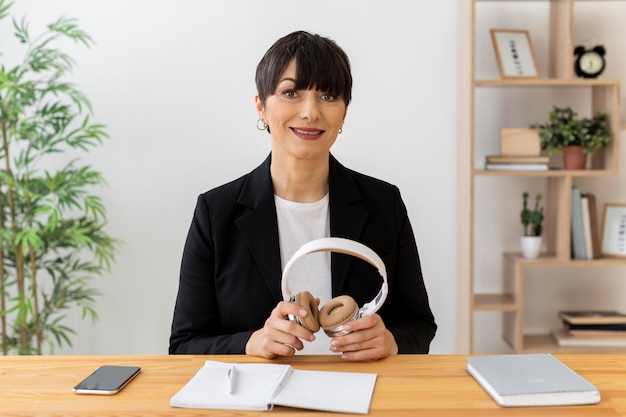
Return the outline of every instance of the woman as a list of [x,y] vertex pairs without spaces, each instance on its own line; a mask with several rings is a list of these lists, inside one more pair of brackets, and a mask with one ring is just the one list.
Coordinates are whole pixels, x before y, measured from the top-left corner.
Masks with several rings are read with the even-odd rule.
[[[331,155],[330,150],[342,128],[351,96],[352,80],[349,61],[345,53],[331,39],[299,31],[279,39],[266,53],[258,65],[256,73],[257,92],[256,105],[262,127],[271,134],[271,154],[259,167],[242,177],[199,196],[183,254],[179,286],[170,339],[170,353],[209,354],[247,354],[269,358],[294,355],[298,350],[306,353],[337,352],[346,360],[380,359],[396,353],[427,353],[436,328],[422,276],[416,245],[405,207],[397,187],[345,168]],[[389,287],[387,300],[377,314],[351,321],[348,325],[349,334],[326,340],[322,332],[316,334],[288,319],[290,315],[303,318],[307,312],[294,304],[282,301],[280,272],[293,253],[303,244],[311,240],[330,236],[343,237],[361,242],[376,252],[385,262]],[[295,265],[289,277],[298,277],[301,286],[316,296],[320,304],[340,294],[350,294],[360,306],[371,300],[380,288],[380,276],[373,266],[347,255],[328,252],[315,257],[307,257]]]

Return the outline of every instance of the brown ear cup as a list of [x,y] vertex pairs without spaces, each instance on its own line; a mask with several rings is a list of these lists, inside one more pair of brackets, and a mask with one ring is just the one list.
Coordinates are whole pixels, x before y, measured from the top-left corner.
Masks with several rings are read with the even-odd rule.
[[319,313],[317,304],[312,294],[307,291],[296,294],[295,299],[295,304],[301,307],[306,311],[307,311],[307,315],[303,318],[299,318],[301,325],[312,332],[317,332],[320,328],[320,324],[318,318]]
[[326,303],[319,312],[319,318],[318,316],[319,323],[324,330],[332,330],[348,322],[357,314],[359,307],[352,297],[345,295],[334,298]]

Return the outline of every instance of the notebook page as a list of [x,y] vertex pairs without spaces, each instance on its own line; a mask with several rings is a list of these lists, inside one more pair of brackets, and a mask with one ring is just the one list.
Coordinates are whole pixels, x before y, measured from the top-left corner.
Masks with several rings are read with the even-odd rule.
[[294,369],[274,398],[273,403],[278,405],[326,411],[337,412],[365,414],[369,413],[374,388],[377,374],[318,371],[310,371]]
[[215,361],[206,361],[205,364],[183,388],[171,398],[170,403],[171,407],[246,410],[267,410],[271,408],[272,398],[280,383],[292,368],[288,365],[276,364],[235,364],[237,376],[234,392],[229,394],[228,371],[233,364]]

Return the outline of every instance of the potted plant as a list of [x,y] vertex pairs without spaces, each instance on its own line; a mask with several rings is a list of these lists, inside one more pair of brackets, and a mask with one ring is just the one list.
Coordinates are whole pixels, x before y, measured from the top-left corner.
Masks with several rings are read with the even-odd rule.
[[539,133],[542,149],[548,151],[549,155],[562,152],[564,169],[585,169],[586,154],[591,154],[597,150],[608,146],[612,139],[612,133],[608,122],[608,118],[605,112],[597,112],[592,118],[581,118],[569,107],[562,108],[555,106],[549,111],[548,120],[545,124],[535,124],[530,127],[539,129]]
[[[54,45],[64,37],[89,47],[92,39],[79,27],[74,19],[62,18],[50,24],[41,35],[31,38],[25,19],[12,21],[17,41],[24,46],[24,57],[17,63],[0,62],[0,340],[2,354],[42,354],[44,343],[50,352],[64,343],[71,345],[70,338],[73,330],[64,324],[64,311],[71,308],[81,308],[83,317],[97,318],[94,303],[98,293],[90,284],[90,279],[110,269],[118,242],[103,231],[107,221],[105,208],[100,198],[91,193],[92,188],[103,184],[104,180],[100,173],[89,166],[80,164],[79,154],[100,145],[107,136],[102,125],[90,123],[91,106],[87,98],[65,79],[73,64],[72,58]],[[0,22],[4,22],[11,4],[0,0]],[[59,162],[59,154],[65,154],[70,162]]]
[[528,200],[529,196],[529,192],[523,192],[523,208],[520,214],[520,218],[524,229],[524,233],[520,240],[523,256],[526,258],[534,258],[538,257],[541,247],[544,215],[543,210],[543,206],[541,206],[542,194],[538,192],[535,196],[535,201],[533,209],[529,208]]

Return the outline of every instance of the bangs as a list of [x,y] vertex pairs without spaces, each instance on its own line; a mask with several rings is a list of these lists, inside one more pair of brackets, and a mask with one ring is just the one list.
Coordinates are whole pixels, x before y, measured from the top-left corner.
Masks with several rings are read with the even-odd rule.
[[333,51],[320,49],[309,50],[301,48],[296,51],[294,57],[296,64],[296,83],[295,87],[297,90],[314,89],[332,94],[335,97],[344,99],[347,103],[350,99],[349,93],[351,86],[346,85],[346,78],[351,78],[350,74],[343,71],[344,65],[337,65],[342,60]]
[[331,39],[301,31],[296,31],[278,40],[266,53],[257,66],[255,78],[259,97],[263,103],[269,95],[274,94],[279,78],[292,60],[295,60],[296,70],[296,83],[295,88],[299,90],[314,89],[328,93],[343,100],[347,107],[351,99],[352,79],[349,59],[343,50]]

